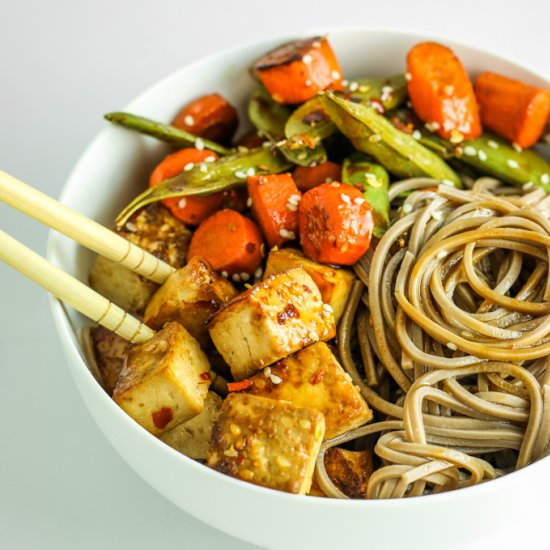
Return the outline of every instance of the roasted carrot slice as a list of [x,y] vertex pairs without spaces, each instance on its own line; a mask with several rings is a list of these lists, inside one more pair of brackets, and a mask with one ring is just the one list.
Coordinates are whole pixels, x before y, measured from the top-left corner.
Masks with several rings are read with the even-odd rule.
[[307,167],[299,166],[294,169],[293,174],[294,181],[300,190],[306,191],[315,187],[323,183],[330,183],[333,181],[341,181],[342,168],[341,165],[330,161],[325,162],[313,167]]
[[342,80],[342,71],[339,63],[326,37],[314,37],[307,39],[291,42],[271,51],[256,61],[254,65],[254,70],[274,100],[280,103],[299,103],[312,98],[319,92],[328,88],[339,87]]
[[234,106],[219,94],[216,93],[203,96],[187,105],[180,111],[172,121],[172,125],[198,136],[214,141],[226,144],[229,144],[238,126],[238,114]]
[[254,222],[235,211],[226,209],[216,213],[202,222],[193,235],[188,252],[188,260],[196,256],[205,260],[211,264],[213,268],[225,276],[230,276],[236,281],[247,281],[260,265],[262,260],[262,236],[259,228]]
[[[168,208],[177,219],[188,225],[198,225],[205,219],[221,208],[225,197],[225,193],[221,192],[204,197],[175,197],[162,200],[163,204]],[[149,185],[153,186],[163,181],[179,174],[187,168],[204,161],[218,158],[216,154],[210,151],[187,148],[178,151],[165,157],[152,173],[150,177]]]
[[248,178],[248,193],[251,200],[251,209],[254,217],[260,226],[267,242],[270,247],[277,246],[296,239],[298,230],[298,204],[301,199],[301,195],[291,175],[287,173],[262,176],[253,176]]
[[472,139],[480,136],[482,131],[476,99],[471,82],[465,69],[460,61],[450,49],[437,43],[427,42],[418,44],[411,49],[407,57],[407,67],[408,91],[414,110],[421,120],[427,124],[428,128],[438,132],[443,138]]
[[373,217],[371,208],[358,189],[336,182],[319,185],[304,194],[299,205],[299,228],[301,244],[305,254],[314,260],[323,263],[342,265],[352,265],[366,252],[370,244],[373,228]]
[[485,72],[478,77],[475,83],[475,93],[479,104],[482,123],[489,129],[515,143],[523,148],[531,147],[538,141],[548,121],[550,113],[550,92],[528,85],[523,82],[490,72]]

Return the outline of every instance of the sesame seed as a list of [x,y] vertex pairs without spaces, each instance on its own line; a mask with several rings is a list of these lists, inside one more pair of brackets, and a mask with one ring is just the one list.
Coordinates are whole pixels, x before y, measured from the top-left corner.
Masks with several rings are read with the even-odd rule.
[[448,252],[444,250],[442,250],[436,254],[438,259],[442,259],[446,257],[448,254]]
[[456,345],[454,343],[450,342],[449,342],[446,344],[449,349],[457,351],[456,350],[458,349]]
[[460,143],[464,141],[464,137],[462,133],[459,131],[455,129],[451,129],[450,138],[451,143],[456,144]]
[[342,85],[346,87],[348,86],[349,82],[347,79],[345,79],[342,81]]
[[235,177],[239,178],[240,179],[245,179],[247,176],[246,172],[245,172],[241,170],[239,171],[237,171],[234,173]]
[[246,175],[249,177],[251,177],[255,175],[255,168],[253,167],[251,167],[246,171]]
[[493,140],[488,140],[487,145],[488,143],[488,146],[494,149],[498,149],[499,147],[498,143]]
[[204,142],[201,138],[197,138],[195,141],[195,148],[199,150],[203,150],[204,148]]
[[335,187],[336,188],[340,186],[340,183],[336,182],[332,182],[330,183],[331,187]]
[[482,150],[478,150],[478,156],[481,161],[486,161],[487,159],[487,154]]
[[268,148],[271,147],[271,143],[270,141],[266,141],[262,143],[262,147],[264,148]]
[[300,160],[305,160],[307,158],[307,154],[306,152],[302,152],[298,154],[297,158]]
[[271,376],[272,372],[270,367],[265,367],[263,371],[264,376],[267,378],[269,378]]
[[254,277],[258,279],[262,277],[263,273],[263,272],[262,268],[258,268],[254,273]]
[[366,173],[365,176],[367,180],[368,185],[376,188],[382,186],[382,180],[378,179],[374,174],[370,173]]
[[520,152],[524,151],[523,150],[523,148],[518,144],[514,142],[512,145],[515,151]]
[[365,199],[360,197],[356,197],[353,201],[355,205],[360,205],[364,203],[365,203]]
[[325,178],[325,179],[324,183],[331,183],[335,180],[332,179],[334,178],[329,177]]
[[369,141],[375,143],[375,142],[379,142],[382,139],[380,135],[376,134],[374,134],[368,137]]
[[274,374],[273,373],[270,377],[271,382],[276,385],[280,384],[282,382],[282,378]]
[[240,277],[242,281],[248,281],[250,279],[250,275],[248,273],[244,272],[240,274]]
[[324,303],[323,306],[323,310],[328,311],[326,312],[332,313],[333,311],[333,309],[331,305],[327,303]]
[[296,237],[295,233],[284,228],[281,228],[279,232],[279,234],[282,238],[286,239],[291,240],[295,239]]
[[184,167],[184,171],[189,171],[194,168],[194,163],[192,162],[188,162]]
[[135,232],[139,229],[137,227],[134,223],[130,222],[127,222],[125,226],[127,230],[128,230],[131,232]]
[[305,85],[308,86],[308,87],[312,85],[312,81],[308,79],[308,80],[305,81]]
[[412,76],[410,72],[406,72],[404,76],[407,81],[411,81],[412,80]]
[[251,197],[248,197],[247,200],[246,204],[249,209],[252,206],[253,202]]
[[317,332],[313,330],[311,331],[309,331],[308,335],[311,340],[318,340],[319,338],[319,336]]
[[530,182],[527,182],[522,185],[522,189],[526,191],[527,191],[533,188],[534,186],[533,182],[529,181]]
[[225,270],[221,272],[222,277],[227,278],[228,278],[229,275],[227,271],[226,272]]
[[199,168],[200,172],[206,173],[208,169],[207,170],[207,166],[203,163],[201,163]]
[[307,54],[302,57],[302,61],[307,64],[311,63],[313,60],[312,56],[308,54]]
[[402,208],[402,212],[405,214],[412,212],[413,208],[411,204],[404,204]]
[[507,162],[508,166],[512,168],[519,168],[519,166],[518,162],[512,159],[508,159]]
[[464,149],[464,154],[468,156],[476,156],[477,152],[475,148],[471,146],[466,146]]
[[349,196],[344,193],[341,193],[340,198],[341,196],[342,201],[346,203],[347,204],[351,204],[351,200]]
[[431,215],[433,219],[437,221],[441,220],[443,215],[441,211],[435,210]]
[[232,280],[235,282],[240,282],[240,275],[238,274],[233,274],[232,276]]
[[440,127],[440,124],[437,122],[435,121],[431,121],[433,122],[427,122],[425,125],[425,126],[428,130],[433,132],[437,131]]
[[185,208],[185,207],[187,203],[187,199],[185,198],[183,198],[179,200],[177,206],[181,209]]
[[332,78],[336,80],[340,78],[341,76],[339,72],[335,70],[331,73]]
[[451,180],[447,179],[443,179],[442,182],[445,185],[450,186],[454,186],[454,184]]
[[293,194],[289,196],[288,202],[294,204],[298,204],[302,198],[301,195],[295,194]]
[[209,156],[204,159],[206,163],[207,162],[214,162],[216,159],[216,157],[212,155],[213,156]]
[[363,84],[364,85],[359,85],[358,91],[362,93],[365,93],[369,91],[371,87]]
[[298,206],[295,204],[290,202],[286,204],[286,208],[290,211],[294,212],[298,210]]
[[418,140],[422,138],[422,134],[421,133],[418,129],[413,131],[412,136],[414,139]]
[[349,86],[349,90],[353,92],[358,90],[359,84],[357,82],[353,81],[354,82],[351,82]]
[[319,48],[321,47],[321,43],[318,41],[314,41],[312,44],[313,47],[315,48]]
[[550,176],[548,173],[544,173],[540,178],[541,183],[546,184],[550,183]]
[[195,123],[193,116],[189,115],[186,115],[184,118],[184,123],[188,126],[193,126]]

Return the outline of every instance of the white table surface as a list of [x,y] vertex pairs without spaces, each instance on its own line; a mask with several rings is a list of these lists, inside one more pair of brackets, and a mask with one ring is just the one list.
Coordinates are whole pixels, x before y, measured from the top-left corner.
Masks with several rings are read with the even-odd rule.
[[[187,63],[215,51],[271,35],[317,27],[366,25],[421,31],[472,43],[499,52],[550,75],[547,34],[550,9],[548,0],[515,2],[507,1],[448,1],[405,0],[352,2],[283,0],[271,2],[233,0],[216,2],[87,0],[13,1],[0,1],[0,168],[53,196],[59,195],[67,175],[89,141],[104,126],[103,113],[120,108],[149,85]],[[254,547],[227,536],[185,514],[154,491],[125,465],[101,434],[81,402],[66,367],[56,335],[45,292],[0,263],[0,549],[127,549],[246,549]],[[44,255],[47,229],[0,204],[0,227]],[[534,545],[528,526],[518,526],[505,535],[490,541],[479,541],[478,547],[508,548]],[[445,541],[440,548],[449,548],[452,541]]]

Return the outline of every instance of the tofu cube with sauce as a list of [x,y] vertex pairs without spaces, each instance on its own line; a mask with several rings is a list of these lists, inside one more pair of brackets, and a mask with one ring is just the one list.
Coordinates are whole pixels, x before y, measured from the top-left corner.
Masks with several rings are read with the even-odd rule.
[[372,419],[373,413],[348,375],[342,367],[326,343],[319,342],[309,346],[265,369],[251,378],[252,384],[246,389],[247,393],[290,402],[297,406],[308,406],[318,410],[325,415],[325,439],[329,439],[365,424]]
[[334,447],[325,452],[324,462],[327,473],[331,480],[336,486],[339,489],[350,498],[359,499],[364,499],[367,495],[367,488],[369,479],[374,470],[373,461],[373,451],[352,451],[340,448]]
[[296,407],[292,404],[247,394],[232,393],[225,399],[219,419],[214,427],[207,460],[208,465],[216,470],[236,478],[270,488],[298,494],[306,494],[310,488],[316,460],[323,438],[325,425],[323,415],[317,410],[304,407]]
[[113,392],[113,399],[126,413],[147,430],[157,436],[190,419],[202,412],[210,383],[210,365],[196,340],[178,323],[172,321],[148,341],[132,347],[129,351]]
[[259,369],[287,356],[319,340],[328,340],[335,336],[335,326],[332,313],[323,303],[318,289],[310,276],[301,267],[275,274],[263,281],[258,283],[223,306],[210,322],[210,335],[217,349],[229,366],[234,379],[239,381],[252,375]]
[[192,336],[196,338],[203,348],[210,344],[210,339],[206,323],[215,312],[225,303],[236,295],[237,291],[230,282],[216,273],[206,261],[193,257],[186,266],[170,275],[163,285],[158,289],[147,306],[145,311],[144,322],[157,331],[167,322],[176,321],[183,325]]
[[174,427],[160,436],[162,441],[179,452],[191,458],[205,461],[211,437],[213,427],[219,416],[222,404],[222,398],[212,391],[209,391],[205,400],[202,412],[193,418]]
[[311,277],[319,289],[324,302],[332,307],[336,324],[342,314],[351,290],[355,276],[353,272],[347,269],[318,263],[306,257],[299,250],[290,248],[270,250],[267,260],[264,278],[268,277],[275,273],[298,267],[303,268]]

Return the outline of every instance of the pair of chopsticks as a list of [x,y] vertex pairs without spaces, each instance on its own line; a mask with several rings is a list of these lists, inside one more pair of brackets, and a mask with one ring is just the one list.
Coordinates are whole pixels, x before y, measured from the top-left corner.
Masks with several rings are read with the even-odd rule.
[[[174,270],[171,266],[103,226],[64,205],[8,174],[0,170],[0,200],[63,234],[89,249],[161,285]],[[0,230],[0,259],[20,272],[87,317],[132,343],[144,342],[156,334],[152,329],[81,282],[57,267],[4,232]]]

